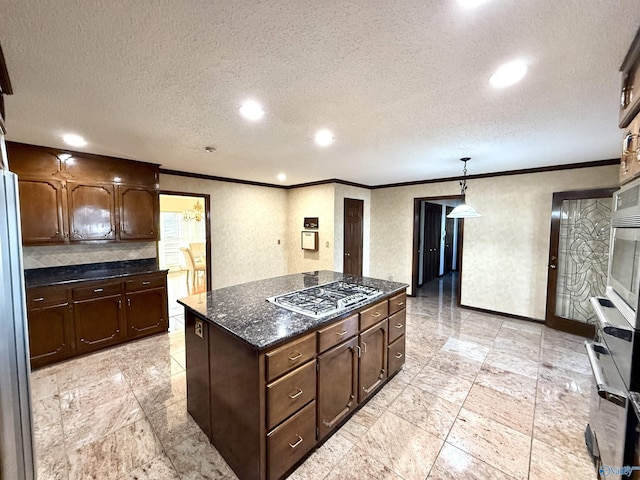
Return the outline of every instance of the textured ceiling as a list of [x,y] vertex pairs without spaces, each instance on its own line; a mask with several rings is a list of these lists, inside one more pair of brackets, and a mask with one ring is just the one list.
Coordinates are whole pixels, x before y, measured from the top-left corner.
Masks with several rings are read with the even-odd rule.
[[[461,175],[462,165],[457,158],[470,155],[469,174],[474,174],[618,158],[621,135],[617,127],[620,78],[619,67],[640,23],[638,0],[491,0],[471,10],[453,0],[257,1],[3,0],[0,21],[0,36],[15,94],[6,99],[8,140],[64,148],[60,135],[71,131],[83,135],[90,144],[78,150],[159,163],[165,168],[270,183],[282,172],[288,175],[285,185],[334,178],[372,185]],[[521,83],[502,90],[492,88],[487,79],[500,64],[522,58],[530,64],[530,72]],[[267,113],[259,123],[251,123],[238,115],[240,103],[249,97],[262,103]],[[327,127],[337,136],[334,144],[324,149],[313,144],[314,132]],[[216,145],[216,153],[205,153],[206,145]]]

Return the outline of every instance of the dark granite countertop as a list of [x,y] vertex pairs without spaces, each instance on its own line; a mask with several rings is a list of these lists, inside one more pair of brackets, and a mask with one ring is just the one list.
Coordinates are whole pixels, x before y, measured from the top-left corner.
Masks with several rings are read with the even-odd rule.
[[382,290],[385,296],[405,291],[407,284],[365,277],[352,276],[330,271],[318,271],[277,277],[224,288],[180,299],[177,301],[202,317],[219,326],[258,350],[264,350],[318,327],[363,306],[318,319],[293,312],[268,302],[265,298],[339,280],[366,285]]
[[159,270],[156,258],[134,260],[86,264],[34,269],[25,270],[25,282],[26,288],[54,285],[59,285],[91,280],[101,280],[122,277],[132,275],[159,272],[165,272],[168,270]]
[[637,418],[640,419],[640,393],[636,392],[630,391],[629,396]]

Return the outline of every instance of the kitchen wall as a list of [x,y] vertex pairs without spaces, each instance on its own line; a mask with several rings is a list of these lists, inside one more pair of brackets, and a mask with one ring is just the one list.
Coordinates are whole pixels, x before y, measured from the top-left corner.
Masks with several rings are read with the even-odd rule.
[[24,269],[40,268],[83,264],[155,258],[157,254],[156,242],[132,242],[130,243],[86,244],[24,247],[23,252]]
[[[287,191],[288,207],[287,232],[287,255],[288,273],[297,273],[316,270],[333,270],[334,264],[334,206],[335,184],[330,184],[319,185],[292,189]],[[301,233],[304,229],[303,225],[304,217],[318,217],[318,228],[319,246],[318,251],[301,250]]]
[[[462,305],[475,307],[542,320],[545,314],[548,258],[552,196],[554,192],[615,186],[618,182],[618,166],[607,166],[469,180],[466,201],[477,209],[483,216],[479,218],[466,220],[464,227],[462,273]],[[445,182],[374,190],[371,194],[371,276],[411,283],[413,227],[413,199],[417,197],[430,197],[459,194],[459,182]]]
[[259,279],[283,275],[287,274],[287,257],[285,244],[287,228],[287,190],[281,189],[161,174],[160,179],[160,190],[166,191],[208,194],[211,200],[211,218],[212,252],[209,266],[212,273],[212,288],[219,288]]

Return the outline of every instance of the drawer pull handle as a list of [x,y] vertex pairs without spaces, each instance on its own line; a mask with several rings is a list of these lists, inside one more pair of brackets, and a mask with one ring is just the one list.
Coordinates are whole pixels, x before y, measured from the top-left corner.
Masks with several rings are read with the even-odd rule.
[[44,300],[44,297],[39,297],[32,300],[35,302],[40,302]]
[[144,281],[143,280],[142,285],[150,285],[151,282],[149,281]]
[[298,439],[294,444],[289,443],[290,448],[294,449],[298,446],[303,442],[303,438],[299,435],[297,435]]
[[342,336],[346,334],[347,332],[347,330],[343,329],[335,333],[339,336]]
[[288,394],[288,395],[290,399],[294,399],[300,396],[303,392],[304,391],[299,388],[300,387],[296,387],[297,392],[296,393],[292,395],[293,394]]
[[378,317],[382,314],[379,312],[375,312],[377,313],[372,314],[372,317]]
[[289,360],[294,361],[302,357],[302,353],[297,352],[294,356],[288,355]]
[[398,352],[395,354],[395,358],[399,359],[402,358],[403,354],[401,352]]
[[401,301],[396,303],[397,306],[401,306],[404,305],[404,301]]
[[103,292],[105,290],[102,288],[97,288],[92,291],[95,293]]
[[363,350],[363,354],[366,354],[367,352],[367,346],[366,342],[362,342]]
[[395,325],[395,329],[396,328],[400,329],[403,328],[404,325],[400,323],[399,323]]

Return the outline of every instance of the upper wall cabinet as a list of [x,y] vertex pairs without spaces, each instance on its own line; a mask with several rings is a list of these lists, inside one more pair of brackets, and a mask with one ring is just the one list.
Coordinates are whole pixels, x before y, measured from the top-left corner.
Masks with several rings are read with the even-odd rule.
[[619,128],[626,128],[640,110],[640,29],[639,29],[625,57],[621,67],[622,77],[622,82],[620,98],[620,109]]
[[98,242],[157,240],[159,231],[158,165],[100,156],[7,142],[9,169],[18,174],[23,245],[44,245],[85,242],[93,243]]

